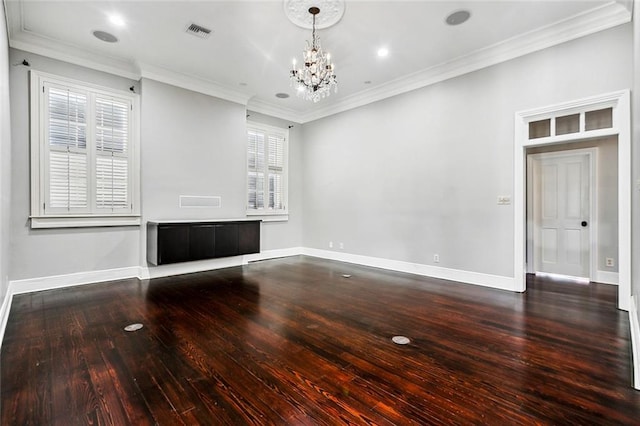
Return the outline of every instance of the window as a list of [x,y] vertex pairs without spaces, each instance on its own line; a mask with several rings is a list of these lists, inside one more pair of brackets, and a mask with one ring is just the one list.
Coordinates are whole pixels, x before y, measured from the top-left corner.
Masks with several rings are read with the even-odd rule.
[[248,125],[247,164],[247,215],[287,215],[287,176],[288,154],[287,150],[288,130],[253,123]]
[[31,70],[31,187],[32,193],[31,228],[94,226],[139,225],[139,166],[137,121],[138,99],[134,94],[96,87]]

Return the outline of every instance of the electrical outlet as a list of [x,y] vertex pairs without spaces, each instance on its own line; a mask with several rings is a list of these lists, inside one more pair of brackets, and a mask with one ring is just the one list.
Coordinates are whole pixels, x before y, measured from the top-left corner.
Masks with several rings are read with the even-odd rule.
[[329,248],[333,248],[333,243],[331,240],[329,243]]
[[434,263],[439,263],[439,254],[434,254],[433,259]]
[[511,204],[511,197],[509,196],[498,196],[497,199],[497,204],[500,205],[507,205]]
[[606,266],[609,267],[614,267],[615,265],[615,263],[613,258],[606,258]]
[[339,243],[339,248],[342,249],[344,249],[344,243],[342,242]]

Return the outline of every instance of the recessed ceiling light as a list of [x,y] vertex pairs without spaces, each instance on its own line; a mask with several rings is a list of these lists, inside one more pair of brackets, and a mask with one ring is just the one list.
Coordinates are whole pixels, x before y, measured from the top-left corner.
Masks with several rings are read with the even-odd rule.
[[454,12],[447,16],[446,20],[445,20],[447,24],[452,26],[459,25],[467,21],[470,17],[470,12],[466,10],[460,10]]
[[115,14],[110,14],[108,17],[110,23],[118,27],[123,27],[125,24],[125,22],[121,15]]
[[377,52],[378,57],[384,57],[388,56],[389,52],[389,50],[385,47],[381,47],[383,48],[379,48]]
[[105,42],[112,43],[114,43],[118,41],[117,37],[107,32],[99,30],[95,30],[97,31],[93,31],[93,35],[97,38]]
[[276,97],[281,99],[285,99],[290,97],[290,95],[286,93],[282,93],[276,93],[275,95]]

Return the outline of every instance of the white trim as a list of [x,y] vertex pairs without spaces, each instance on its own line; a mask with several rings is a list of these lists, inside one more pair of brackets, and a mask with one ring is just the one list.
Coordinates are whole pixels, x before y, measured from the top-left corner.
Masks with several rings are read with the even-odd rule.
[[[569,111],[592,110],[609,107],[613,108],[613,123],[612,134],[618,137],[618,266],[619,271],[618,308],[628,311],[630,307],[631,289],[631,128],[630,90],[624,90],[525,111],[517,112],[514,117],[514,259],[515,287],[524,291],[526,286],[525,268],[526,254],[526,171],[525,167],[527,147],[558,143],[553,137],[528,140],[528,122],[546,116],[559,116]],[[563,139],[563,142],[579,142],[591,137],[594,133],[587,131],[580,131],[568,140]]]
[[640,390],[640,314],[639,303],[640,301],[637,296],[632,296],[629,310],[632,352],[633,369],[634,373],[633,385],[635,389]]
[[96,216],[66,216],[44,216],[30,217],[32,229],[60,228],[81,227],[96,227],[119,226],[138,226],[142,223],[139,215],[129,216],[130,215],[120,216]]
[[245,259],[248,263],[253,262],[271,259],[287,257],[295,256],[303,254],[303,247],[291,247],[293,248],[276,249],[263,251],[255,254],[245,255]]
[[452,269],[427,265],[367,256],[324,250],[309,248],[303,248],[302,254],[310,256],[356,264],[378,268],[448,280],[505,290],[517,291],[514,286],[514,281],[512,277],[501,276],[468,271]]
[[607,284],[618,285],[619,281],[619,274],[616,272],[597,270],[592,280],[594,282]]
[[267,115],[300,124],[303,123],[301,113],[298,111],[272,104],[252,97],[247,104],[248,113],[254,112]]
[[137,276],[140,279],[151,279],[176,275],[180,275],[232,267],[240,266],[248,263],[242,256],[229,257],[171,264],[165,265],[140,267]]
[[198,77],[173,71],[145,63],[140,63],[140,74],[141,78],[148,78],[160,82],[204,94],[212,96],[229,101],[241,104],[246,106],[248,101],[252,95],[247,93],[232,89],[216,82]]
[[20,294],[82,285],[122,279],[133,278],[138,276],[139,267],[134,266],[122,268],[96,271],[90,271],[68,274],[17,280],[10,281],[9,288],[13,295]]
[[[589,171],[589,273],[588,279],[595,280],[598,264],[598,235],[599,219],[597,215],[598,198],[597,183],[598,156],[599,152],[597,147],[579,149],[548,152],[527,155],[527,196],[533,198],[530,190],[529,183],[533,178],[533,163],[534,161],[580,155],[585,155],[588,157]],[[527,273],[535,273],[538,265],[535,262],[535,252],[528,240],[527,261]],[[527,218],[534,218],[533,203],[527,202]],[[535,227],[535,223],[528,222],[527,239],[536,233],[532,232]],[[556,122],[552,121],[552,125]]]
[[8,322],[10,312],[12,304],[13,294],[11,290],[11,285],[8,288],[2,304],[0,307],[0,348],[4,340],[4,336]]

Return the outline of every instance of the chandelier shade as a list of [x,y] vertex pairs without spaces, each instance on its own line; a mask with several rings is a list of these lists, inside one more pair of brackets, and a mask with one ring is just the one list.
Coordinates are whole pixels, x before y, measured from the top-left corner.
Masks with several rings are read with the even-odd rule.
[[337,79],[334,71],[336,66],[331,62],[330,54],[324,52],[320,44],[320,40],[316,35],[316,15],[320,12],[320,8],[313,6],[308,11],[313,16],[312,33],[312,37],[311,42],[307,41],[307,46],[303,52],[302,67],[296,68],[297,63],[294,58],[292,68],[290,72],[290,79],[292,87],[296,87],[298,96],[317,102],[321,99],[330,95],[332,89],[337,93]]

